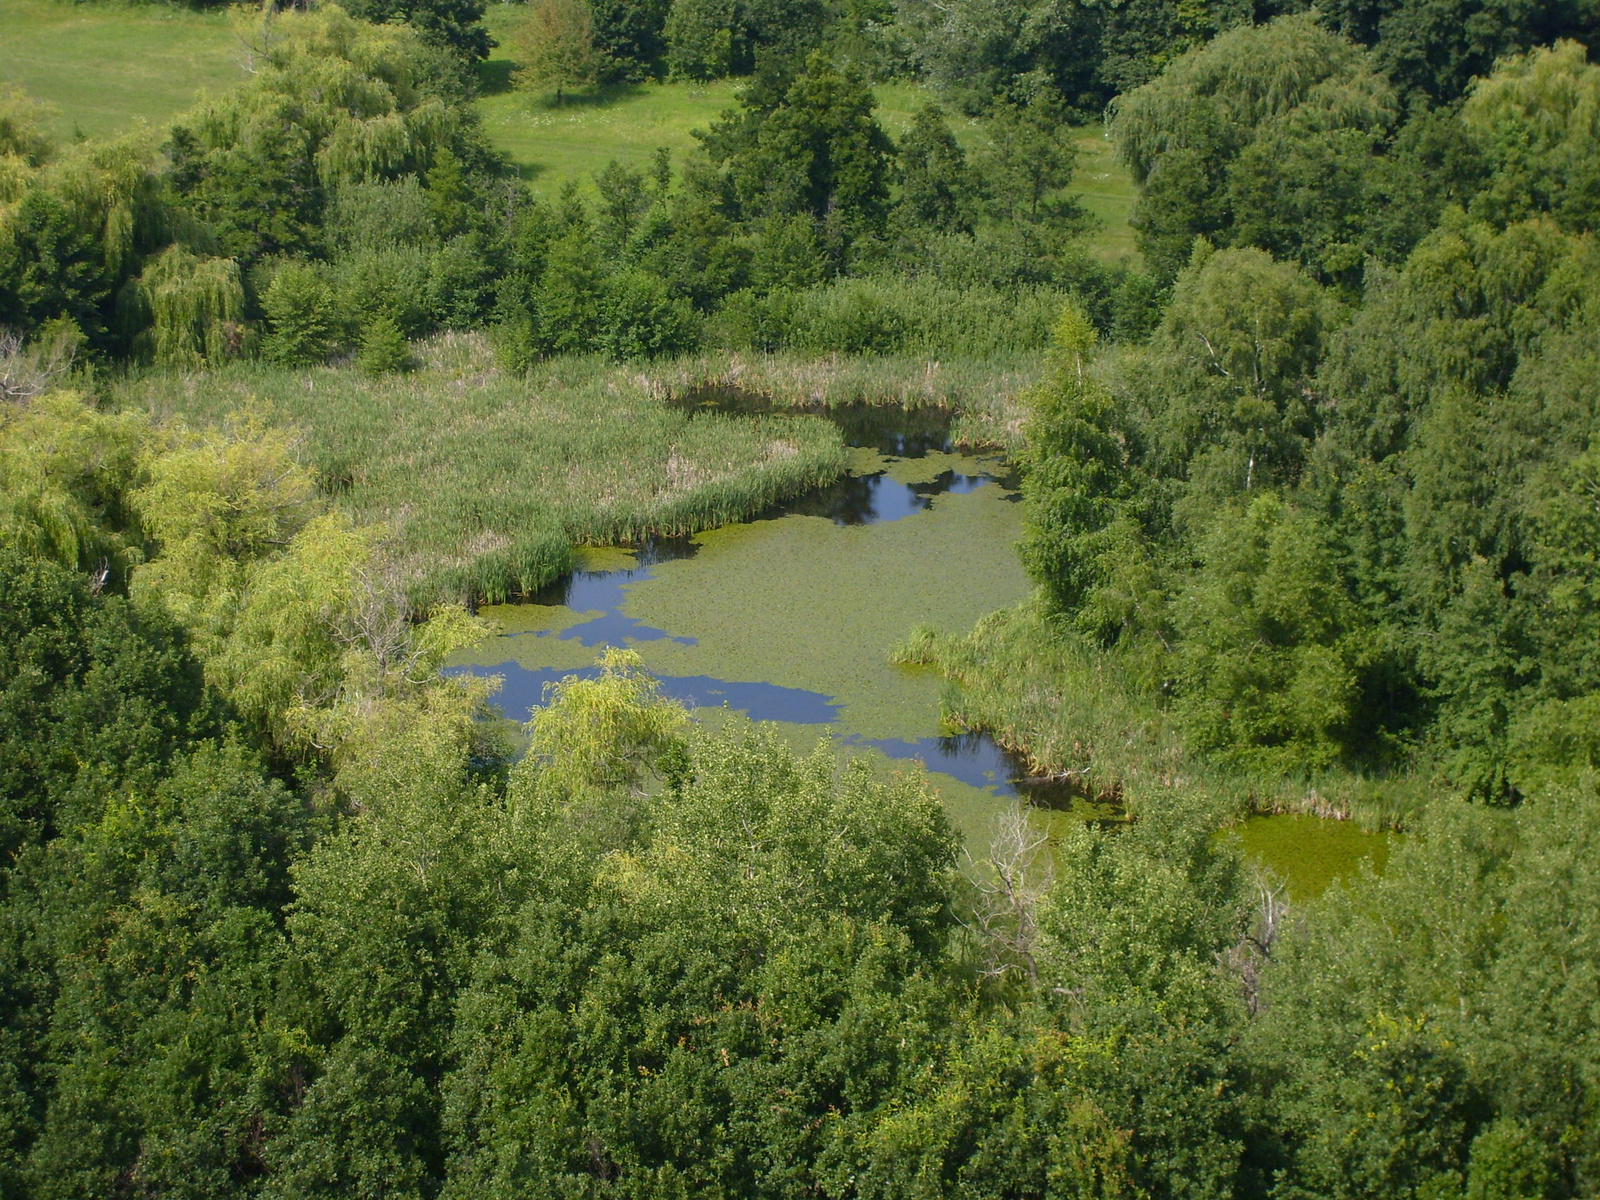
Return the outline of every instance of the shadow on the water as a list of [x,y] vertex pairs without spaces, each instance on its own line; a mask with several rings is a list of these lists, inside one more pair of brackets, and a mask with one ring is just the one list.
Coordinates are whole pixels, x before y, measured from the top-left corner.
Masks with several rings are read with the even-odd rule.
[[849,475],[796,499],[775,505],[752,518],[756,520],[780,519],[792,515],[825,517],[840,525],[853,526],[879,524],[899,520],[929,509],[934,497],[944,494],[966,494],[995,481],[994,477],[982,473],[970,476],[947,470],[931,482],[907,484],[894,479],[883,471],[867,475]]

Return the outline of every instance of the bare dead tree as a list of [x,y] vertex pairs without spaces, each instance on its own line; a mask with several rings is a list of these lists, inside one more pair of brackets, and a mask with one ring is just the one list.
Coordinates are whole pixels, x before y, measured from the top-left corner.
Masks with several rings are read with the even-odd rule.
[[1250,923],[1237,943],[1226,952],[1219,954],[1219,962],[1223,969],[1238,976],[1249,1008],[1252,1013],[1259,1011],[1261,969],[1268,960],[1290,910],[1285,882],[1270,873],[1258,871],[1253,882],[1257,899]]
[[416,655],[412,634],[414,615],[406,590],[403,574],[394,559],[380,550],[373,562],[360,572],[355,584],[354,604],[339,637],[346,645],[362,647],[371,653],[382,674],[408,674]]
[[1020,972],[1037,983],[1037,910],[1053,878],[1053,865],[1047,849],[1049,835],[1030,824],[1026,807],[1016,804],[996,819],[988,857],[975,859],[967,852],[967,874],[975,892],[970,911],[961,921],[982,947],[986,963],[982,973],[994,979]]
[[0,329],[0,400],[23,404],[48,390],[71,369],[76,353],[76,340],[69,336],[56,336],[43,343],[29,343],[14,331]]

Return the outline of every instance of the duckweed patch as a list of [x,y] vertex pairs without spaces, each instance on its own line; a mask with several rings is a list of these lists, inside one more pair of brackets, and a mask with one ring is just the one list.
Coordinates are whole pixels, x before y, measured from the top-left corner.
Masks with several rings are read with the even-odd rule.
[[1379,874],[1386,868],[1391,834],[1366,830],[1351,820],[1331,820],[1302,813],[1251,816],[1237,830],[1246,855],[1286,881],[1291,900],[1304,902],[1319,897],[1333,882],[1356,875],[1365,861]]
[[849,452],[855,476],[883,480],[926,501],[895,519],[857,523],[797,511],[710,530],[665,554],[654,549],[582,551],[576,574],[532,603],[483,608],[502,632],[453,661],[453,667],[505,678],[500,704],[515,719],[541,701],[546,682],[592,669],[595,651],[586,634],[602,617],[618,643],[636,647],[665,690],[715,722],[724,709],[778,722],[809,743],[824,729],[884,771],[909,771],[912,758],[925,760],[962,832],[979,836],[1010,799],[1019,765],[986,739],[950,737],[940,720],[941,679],[929,669],[892,665],[888,653],[919,622],[965,627],[996,607],[1014,603],[1030,589],[1013,550],[1021,517],[998,461],[935,449],[915,458],[885,456],[870,447]]

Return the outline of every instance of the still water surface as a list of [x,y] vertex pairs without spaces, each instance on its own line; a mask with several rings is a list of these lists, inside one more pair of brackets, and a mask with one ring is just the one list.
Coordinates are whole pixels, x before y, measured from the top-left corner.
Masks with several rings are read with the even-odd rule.
[[[950,735],[940,721],[941,680],[928,669],[894,666],[888,654],[918,623],[960,633],[989,611],[1019,601],[1030,589],[1014,550],[1022,522],[1015,483],[1003,459],[955,451],[942,415],[847,409],[833,413],[852,449],[850,470],[839,482],[747,521],[687,539],[583,552],[578,572],[524,603],[483,609],[502,632],[454,662],[453,669],[504,678],[497,700],[508,718],[525,720],[550,683],[568,674],[594,674],[597,654],[606,645],[636,648],[665,691],[715,721],[725,710],[780,724],[802,745],[826,734],[887,770],[914,760],[925,764],[957,823],[969,836],[984,833],[996,812],[1015,801],[1019,765],[985,735]],[[1029,800],[1065,803],[1030,786]]]

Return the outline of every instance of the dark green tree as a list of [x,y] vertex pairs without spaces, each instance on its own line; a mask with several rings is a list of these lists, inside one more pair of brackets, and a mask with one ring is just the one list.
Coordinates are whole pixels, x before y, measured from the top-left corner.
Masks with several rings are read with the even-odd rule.
[[841,247],[880,230],[888,209],[891,144],[873,115],[875,101],[869,88],[857,76],[836,70],[817,54],[807,60],[805,72],[787,81],[781,73],[758,78],[741,99],[742,112],[723,117],[703,138],[713,161],[726,166],[740,205],[749,216],[810,214]]
[[911,223],[941,232],[971,231],[979,181],[969,166],[964,151],[952,133],[938,105],[928,105],[917,111],[897,150],[902,186],[900,210]]
[[352,15],[374,23],[403,22],[418,30],[430,43],[449,49],[472,64],[486,58],[493,43],[482,23],[486,0],[352,0],[345,6]]

